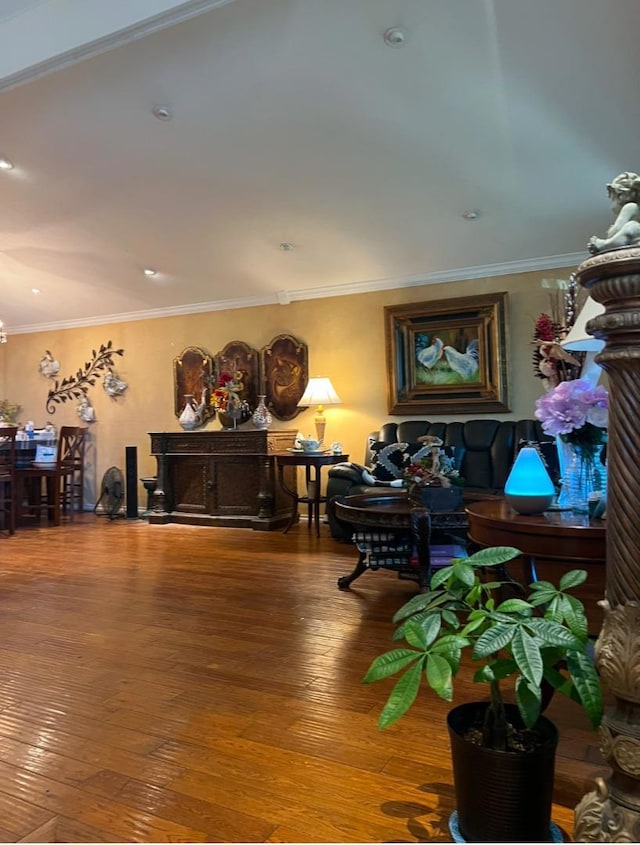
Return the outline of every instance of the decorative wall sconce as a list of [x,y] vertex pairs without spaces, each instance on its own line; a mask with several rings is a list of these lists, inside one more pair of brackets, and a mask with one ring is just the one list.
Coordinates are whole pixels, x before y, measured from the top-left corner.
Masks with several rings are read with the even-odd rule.
[[555,496],[555,488],[537,449],[532,446],[525,446],[520,449],[505,485],[505,497],[507,504],[517,512],[523,515],[539,514],[549,508]]

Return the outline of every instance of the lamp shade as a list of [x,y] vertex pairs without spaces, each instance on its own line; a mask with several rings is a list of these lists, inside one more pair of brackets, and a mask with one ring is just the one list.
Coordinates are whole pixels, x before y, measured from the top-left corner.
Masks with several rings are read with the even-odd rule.
[[555,488],[552,481],[536,448],[528,445],[520,449],[505,485],[505,497],[507,504],[520,514],[540,514],[550,506],[555,495]]
[[561,347],[569,351],[599,352],[603,347],[605,343],[587,332],[586,327],[587,322],[603,313],[605,309],[603,305],[588,297],[579,313],[573,326],[567,335],[561,343]]
[[338,395],[332,385],[329,377],[314,377],[309,379],[307,386],[301,398],[298,403],[298,407],[308,407],[314,405],[333,405],[342,404]]

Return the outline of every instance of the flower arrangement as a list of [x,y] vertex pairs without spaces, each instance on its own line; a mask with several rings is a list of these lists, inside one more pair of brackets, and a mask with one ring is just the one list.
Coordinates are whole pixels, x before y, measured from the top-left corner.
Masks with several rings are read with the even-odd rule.
[[246,403],[241,397],[241,393],[243,389],[242,376],[242,372],[236,371],[234,373],[222,372],[217,379],[216,385],[211,394],[211,405],[218,411],[227,412],[235,410],[242,410]]
[[410,463],[405,469],[402,477],[404,486],[409,487],[417,486],[422,487],[448,487],[452,485],[461,486],[465,483],[455,466],[454,458],[446,453],[442,448],[442,439],[432,436],[424,436],[418,440],[431,448],[430,452],[421,458]]
[[566,335],[568,330],[556,322],[547,313],[541,313],[535,323],[533,343],[534,347],[533,358],[534,373],[536,377],[542,379],[543,385],[546,390],[552,389],[562,382],[579,378],[582,363],[580,359],[564,350],[560,344]]
[[608,409],[608,392],[603,386],[592,387],[586,379],[576,379],[571,381],[564,381],[536,400],[535,416],[542,424],[543,430],[549,435],[558,436],[565,442],[595,452],[596,447],[605,443],[607,439]]

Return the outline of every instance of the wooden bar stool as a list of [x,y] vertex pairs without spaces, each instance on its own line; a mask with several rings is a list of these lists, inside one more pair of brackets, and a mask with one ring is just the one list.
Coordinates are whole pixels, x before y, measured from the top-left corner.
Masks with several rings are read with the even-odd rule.
[[7,531],[9,535],[15,534],[16,518],[16,474],[15,440],[18,426],[2,426],[0,430],[0,530]]
[[[63,426],[60,430],[56,460],[49,465],[45,463],[17,469],[17,474],[27,499],[22,503],[22,516],[32,515],[40,519],[42,511],[46,512],[49,523],[55,526],[60,525],[62,512],[68,513],[70,521],[73,521],[73,503],[71,499],[71,491],[76,470],[75,456],[85,435],[79,434],[83,429],[73,426]],[[46,490],[43,497],[43,482]]]

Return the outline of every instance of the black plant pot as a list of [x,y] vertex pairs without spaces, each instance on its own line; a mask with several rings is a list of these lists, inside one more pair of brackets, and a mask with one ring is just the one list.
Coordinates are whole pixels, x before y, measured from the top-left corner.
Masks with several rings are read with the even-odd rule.
[[[540,748],[533,751],[507,752],[481,747],[463,737],[469,728],[481,726],[488,702],[462,704],[450,711],[447,718],[451,747],[459,831],[466,842],[551,842],[551,814],[555,757],[558,735],[555,725],[542,715],[534,730],[541,735]],[[508,720],[518,728],[522,724],[516,705],[506,705]]]

